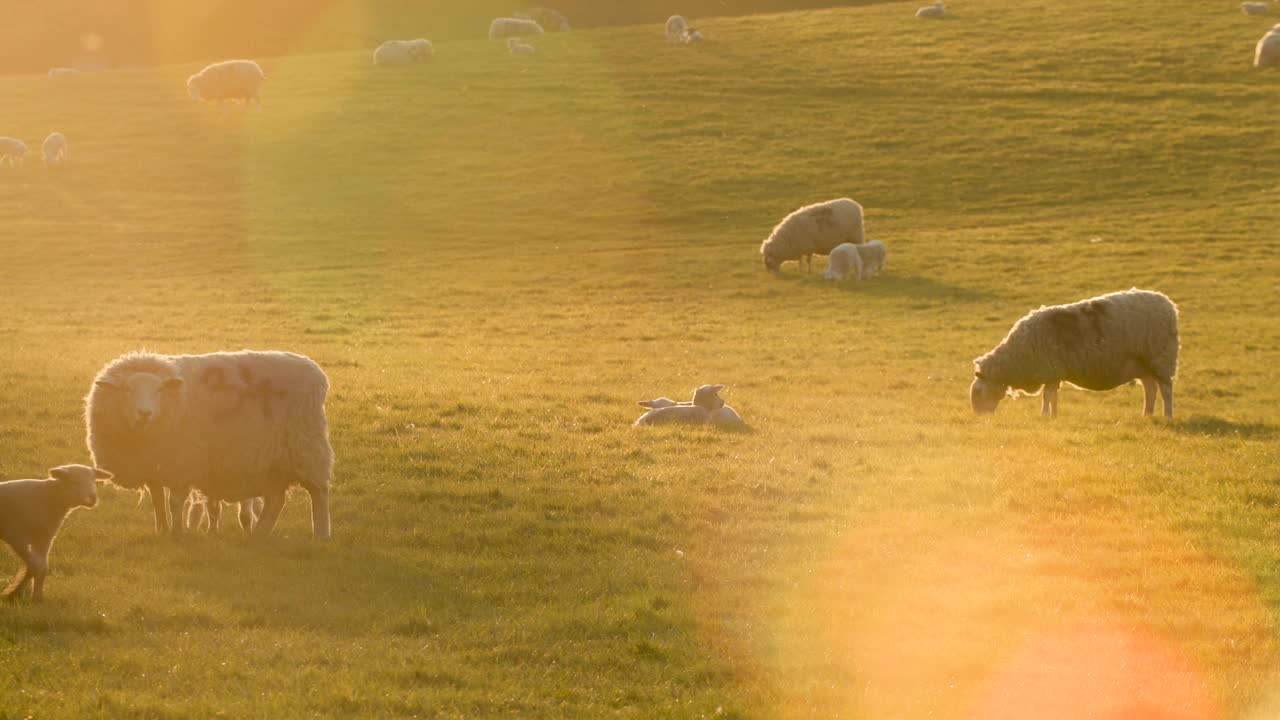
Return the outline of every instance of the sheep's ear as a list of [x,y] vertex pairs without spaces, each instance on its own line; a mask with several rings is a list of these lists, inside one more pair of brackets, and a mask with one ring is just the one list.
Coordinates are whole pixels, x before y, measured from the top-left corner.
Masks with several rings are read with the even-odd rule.
[[725,388],[725,385],[712,385],[714,386],[710,386],[711,391],[715,392],[719,392]]
[[654,406],[653,401],[649,400],[650,401],[639,401],[638,404],[639,406],[652,409]]
[[49,469],[48,473],[50,478],[57,480],[62,480],[64,481],[70,479],[72,476],[69,470],[64,466],[60,466],[58,467]]
[[114,477],[113,473],[99,468],[94,468],[94,475],[96,480],[107,481],[112,480]]
[[119,386],[116,384],[106,380],[95,380],[95,386],[102,389],[107,390],[118,390]]
[[173,377],[165,380],[161,385],[161,390],[176,390],[181,387],[184,382],[182,378]]

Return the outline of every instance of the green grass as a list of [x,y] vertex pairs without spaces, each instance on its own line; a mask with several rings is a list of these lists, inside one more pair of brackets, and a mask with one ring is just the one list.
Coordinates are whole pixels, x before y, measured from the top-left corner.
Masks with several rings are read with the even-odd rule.
[[[3,78],[4,132],[36,142],[55,127],[71,139],[71,166],[0,171],[4,310],[0,328],[0,478],[30,477],[55,464],[86,461],[80,403],[97,368],[121,352],[281,348],[309,354],[329,371],[335,466],[333,542],[311,542],[305,496],[295,494],[273,539],[260,547],[235,536],[154,539],[149,509],[129,493],[106,490],[100,508],[73,515],[54,549],[46,603],[0,607],[0,718],[407,717],[1069,717],[1095,706],[1095,717],[1265,717],[1279,690],[1280,524],[1277,241],[1280,142],[1271,128],[1279,76],[1247,69],[1267,20],[1242,16],[1232,4],[997,1],[955,5],[949,21],[914,22],[909,4],[704,21],[705,47],[669,49],[653,24],[544,37],[533,60],[515,60],[487,41],[440,43],[429,67],[373,72],[365,52],[273,59],[263,113],[226,112],[185,101],[186,66],[87,76],[56,84],[43,77]],[[1007,401],[993,417],[974,418],[966,398],[973,365],[1027,309],[1134,286],[1163,290],[1182,308],[1176,421],[1142,419],[1138,387],[1097,394],[1064,390],[1058,420],[1040,419],[1038,400]],[[890,247],[889,269],[875,282],[834,286],[789,267],[780,278],[763,272],[757,245],[775,221],[799,205],[845,194],[865,204],[869,233]],[[684,395],[702,382],[722,382],[751,432],[631,428],[641,398]]]

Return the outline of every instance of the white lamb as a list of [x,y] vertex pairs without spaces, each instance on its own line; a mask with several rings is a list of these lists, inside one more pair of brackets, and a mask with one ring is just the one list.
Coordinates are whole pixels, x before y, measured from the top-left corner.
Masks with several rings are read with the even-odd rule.
[[63,134],[55,131],[49,134],[42,146],[45,165],[49,167],[55,166],[67,161],[69,152],[67,140]]
[[28,150],[26,145],[22,141],[15,138],[7,137],[0,137],[0,166],[6,163],[11,167],[17,167],[24,164],[25,156]]
[[241,100],[246,103],[255,102],[261,107],[259,92],[265,75],[258,64],[251,60],[229,60],[208,65],[199,72],[188,77],[187,86],[190,97],[195,100],[214,101]]
[[[726,404],[710,412],[708,422],[715,425],[740,425],[744,424],[739,414],[731,407]],[[652,410],[680,406],[692,406],[693,402],[687,401],[680,402],[664,397],[660,397],[652,400],[638,401],[638,405]]]
[[862,279],[864,271],[861,256],[858,250],[859,246],[853,243],[844,243],[831,250],[829,257],[829,267],[822,275],[825,279],[835,281],[845,281],[851,274],[856,281]]
[[489,39],[494,40],[544,34],[543,27],[531,19],[508,17],[492,19],[489,30]]
[[1276,24],[1267,34],[1262,37],[1256,45],[1254,67],[1263,67],[1280,66],[1280,24]]
[[53,67],[48,72],[48,77],[53,78],[73,77],[80,75],[80,71],[78,69],[67,67]]
[[665,31],[668,42],[675,44],[679,44],[683,42],[686,33],[688,29],[688,25],[685,19],[679,15],[672,15],[666,22]]
[[705,38],[704,37],[700,30],[690,28],[684,33],[683,40],[684,44],[693,44],[703,42]]
[[861,279],[869,279],[881,272],[887,262],[887,250],[883,242],[878,240],[871,240],[866,243],[856,246],[862,267]]
[[945,14],[945,9],[944,2],[940,0],[932,5],[919,8],[916,14],[916,18],[942,18]]
[[522,43],[519,38],[508,38],[507,43],[509,52],[514,55],[533,55],[537,52],[533,46]]
[[1244,14],[1251,15],[1264,15],[1269,13],[1269,7],[1266,2],[1256,2],[1251,1],[1241,3],[1241,10]]

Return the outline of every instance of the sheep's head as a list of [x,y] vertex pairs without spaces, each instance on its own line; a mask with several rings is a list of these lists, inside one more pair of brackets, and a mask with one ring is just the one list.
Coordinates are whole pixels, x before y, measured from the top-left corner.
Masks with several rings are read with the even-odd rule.
[[201,88],[201,76],[197,74],[189,77],[187,83],[188,92],[191,98],[198,101],[202,99]]
[[718,392],[724,388],[724,385],[703,385],[695,390],[693,396],[693,405],[705,408],[709,411],[714,411],[725,405],[724,401],[718,396]]
[[115,402],[122,425],[139,433],[144,433],[175,413],[184,400],[184,383],[182,378],[171,376],[165,377],[147,372],[136,372],[122,382],[104,379],[97,380],[94,385]]
[[111,473],[101,469],[82,465],[64,465],[49,470],[49,477],[55,481],[67,506],[81,506],[91,508],[97,505],[98,499],[96,481],[108,481],[114,477]]
[[976,414],[993,414],[999,403],[1008,391],[1008,387],[983,377],[978,370],[971,386],[970,393],[971,403]]

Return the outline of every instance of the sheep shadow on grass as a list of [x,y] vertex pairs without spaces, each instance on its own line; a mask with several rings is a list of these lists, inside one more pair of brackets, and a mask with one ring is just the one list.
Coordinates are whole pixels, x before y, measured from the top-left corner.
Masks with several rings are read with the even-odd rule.
[[984,290],[945,283],[926,276],[902,275],[888,273],[863,281],[855,281],[851,279],[841,282],[832,283],[844,292],[876,297],[906,297],[920,299],[930,299],[957,302],[973,302],[992,299],[995,295]]
[[1213,437],[1237,437],[1247,439],[1268,439],[1276,436],[1280,428],[1264,422],[1236,422],[1212,416],[1194,415],[1187,419],[1171,423],[1167,426],[1175,432],[1187,435]]

